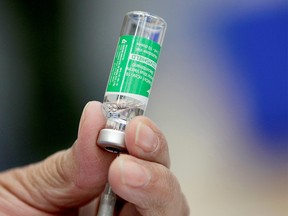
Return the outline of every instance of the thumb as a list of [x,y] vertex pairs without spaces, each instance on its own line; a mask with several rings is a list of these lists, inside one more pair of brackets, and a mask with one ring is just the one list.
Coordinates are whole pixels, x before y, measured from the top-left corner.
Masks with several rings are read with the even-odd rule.
[[101,103],[97,102],[89,102],[84,109],[79,125],[78,138],[72,147],[67,150],[59,152],[51,156],[42,162],[25,167],[8,171],[0,175],[0,189],[3,188],[8,192],[7,198],[12,197],[10,202],[15,202],[15,197],[25,206],[29,206],[39,210],[51,213],[64,211],[70,208],[78,207],[88,202],[96,196],[101,193],[107,180],[107,174],[109,166],[115,156],[104,151],[96,146],[96,142],[99,131],[105,126],[105,119],[101,110]]

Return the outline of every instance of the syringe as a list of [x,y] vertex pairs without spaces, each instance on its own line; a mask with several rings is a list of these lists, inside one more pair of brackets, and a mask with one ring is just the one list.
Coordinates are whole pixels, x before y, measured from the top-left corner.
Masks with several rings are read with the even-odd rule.
[[114,209],[117,197],[112,190],[112,189],[109,183],[106,183],[105,189],[102,194],[101,197],[100,203],[99,204],[99,208],[97,216],[113,216],[114,214]]
[[[161,17],[142,11],[132,11],[125,15],[117,47],[108,82],[103,103],[103,108],[104,114],[107,119],[105,128],[101,130],[97,140],[97,145],[110,152],[117,153],[127,151],[124,136],[126,126],[129,121],[136,116],[143,115],[146,109],[152,86],[157,64],[159,59],[160,51],[163,42],[167,24]],[[112,190],[110,185],[107,183],[99,205],[98,216],[113,216],[117,197]]]

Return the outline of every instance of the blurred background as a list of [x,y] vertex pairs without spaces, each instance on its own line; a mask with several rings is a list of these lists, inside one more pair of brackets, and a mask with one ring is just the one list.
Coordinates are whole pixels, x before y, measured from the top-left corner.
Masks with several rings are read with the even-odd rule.
[[176,1],[160,0],[156,1],[148,0],[64,1],[18,1],[1,0],[0,6],[0,171],[41,160],[56,151],[71,146],[76,138],[78,123],[83,108],[88,101],[97,100],[102,101],[124,15],[129,10],[142,10],[151,12],[161,16],[167,21],[168,27],[146,115],[153,119],[164,132],[169,142],[172,164],[172,170],[178,178],[191,208],[191,215],[204,216],[217,215],[232,216],[288,216],[288,38],[288,2],[284,0],[244,0],[240,1],[222,0],[186,0]]

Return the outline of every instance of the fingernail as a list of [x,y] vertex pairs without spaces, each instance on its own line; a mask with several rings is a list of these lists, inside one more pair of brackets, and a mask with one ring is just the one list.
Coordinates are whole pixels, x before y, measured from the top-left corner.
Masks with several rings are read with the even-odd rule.
[[133,187],[142,187],[148,184],[151,178],[149,171],[141,165],[133,161],[129,160],[124,160],[124,159],[120,157],[121,160],[120,163],[121,179],[122,183],[128,186]]
[[85,106],[82,112],[82,115],[81,116],[79,125],[78,130],[78,135],[80,133],[84,120],[85,122],[86,110],[90,103],[89,101]]
[[143,123],[141,122],[137,124],[135,139],[135,144],[142,148],[145,152],[154,152],[158,145],[158,138],[152,129]]

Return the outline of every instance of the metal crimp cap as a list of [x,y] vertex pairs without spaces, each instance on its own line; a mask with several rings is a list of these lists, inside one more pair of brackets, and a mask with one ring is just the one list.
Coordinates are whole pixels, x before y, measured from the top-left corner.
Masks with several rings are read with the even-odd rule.
[[125,139],[124,132],[116,130],[110,129],[102,129],[99,134],[97,142],[97,145],[106,150],[110,152],[116,153],[121,152],[126,150]]

